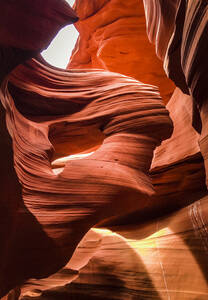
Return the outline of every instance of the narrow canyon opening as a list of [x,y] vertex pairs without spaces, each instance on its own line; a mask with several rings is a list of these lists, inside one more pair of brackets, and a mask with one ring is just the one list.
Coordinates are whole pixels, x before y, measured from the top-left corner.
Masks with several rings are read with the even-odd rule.
[[[68,63],[72,52],[76,43],[79,34],[77,30],[73,24],[66,26],[61,30],[59,32],[52,41],[48,48],[41,53],[43,57],[47,62],[53,66],[64,69],[66,69]],[[66,2],[68,2],[71,7],[75,4],[75,0],[66,0]]]

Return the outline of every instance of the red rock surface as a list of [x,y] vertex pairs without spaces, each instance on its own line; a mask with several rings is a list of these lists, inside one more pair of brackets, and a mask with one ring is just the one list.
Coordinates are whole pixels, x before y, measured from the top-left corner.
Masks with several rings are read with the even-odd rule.
[[164,215],[170,212],[188,205],[207,193],[207,190],[205,182],[205,174],[204,161],[200,150],[199,143],[200,135],[196,132],[192,126],[192,116],[193,112],[192,99],[190,96],[184,94],[177,88],[166,107],[170,110],[170,115],[174,125],[174,128],[172,136],[161,144],[155,151],[150,173],[156,194],[152,196],[147,207],[142,211],[135,211],[134,213],[118,219],[113,220],[111,224],[128,224],[136,222],[142,223],[147,220],[150,220],[159,215]]
[[[46,11],[46,6],[42,4],[42,16],[39,11],[40,2],[28,1],[18,1],[18,4],[14,1],[1,1],[0,6],[1,13],[0,24],[0,62],[1,66],[0,71],[0,84],[5,78],[9,72],[19,64],[31,57],[37,54],[37,50],[40,50],[48,45],[56,32],[64,25],[69,22],[74,22],[76,19],[76,15],[66,3],[59,2],[58,6],[62,11],[55,10],[53,8]],[[6,128],[5,119],[5,110],[0,102],[0,140],[1,148],[0,163],[1,167],[0,196],[0,207],[1,225],[4,224],[4,227],[0,226],[0,252],[1,262],[7,260],[8,251],[16,251],[10,248],[10,241],[16,234],[16,229],[15,225],[17,213],[21,202],[21,188],[14,169],[12,144],[11,139]],[[1,264],[0,288],[1,293],[7,289],[4,285],[2,277],[3,269],[3,264]],[[31,17],[31,10],[33,15],[31,22],[28,22],[29,11]],[[56,3],[53,1],[44,2],[49,8],[49,4]],[[48,21],[53,14],[54,18],[52,22]],[[40,20],[42,20],[42,26],[37,26]],[[43,27],[48,30],[43,32]],[[10,286],[9,281],[6,285]],[[38,36],[38,39],[34,38]]]
[[[156,51],[164,60],[164,66],[167,74],[184,93],[191,95],[190,100],[192,103],[192,123],[195,129],[201,134],[199,143],[201,152],[205,161],[207,184],[208,186],[208,169],[207,154],[208,150],[207,113],[207,105],[208,91],[207,87],[208,75],[207,69],[208,67],[207,60],[208,42],[207,38],[208,16],[208,6],[207,2],[201,1],[168,1],[164,2],[159,0],[154,2],[144,0],[147,25],[147,32],[150,40],[156,44]],[[171,34],[172,38],[170,39]]]
[[[147,33],[149,38],[155,45],[157,55],[161,58],[164,58],[168,45],[169,41],[174,30],[174,24],[179,2],[177,1],[154,1],[144,0],[144,8],[142,1],[118,1],[105,1],[101,3],[100,1],[82,2],[76,1],[75,9],[80,18],[76,26],[80,33],[80,37],[70,61],[69,67],[75,66],[79,68],[96,66],[97,67],[105,67],[111,70],[125,73],[126,71],[129,75],[148,82],[157,84],[159,86],[162,96],[164,96],[163,88],[167,89],[167,84],[163,81],[164,75],[163,71],[157,67],[157,72],[152,71],[159,62],[156,57],[152,48],[149,44],[146,35],[144,12],[145,12],[147,27]],[[168,209],[175,209],[190,203],[191,197],[186,194],[194,194],[199,191],[204,193],[206,191],[205,182],[205,173],[203,160],[198,143],[200,137],[191,124],[194,123],[199,127],[200,119],[195,116],[193,121],[193,115],[195,115],[192,98],[177,89],[172,96],[169,97],[170,102],[167,106],[169,110],[174,123],[174,131],[172,137],[166,141],[156,149],[154,160],[152,166],[151,174],[156,191],[156,194],[150,202],[150,208],[145,215],[146,218],[148,214],[168,211]],[[126,55],[121,55],[119,52],[123,46],[126,50]],[[109,51],[106,55],[101,56],[106,46]],[[124,222],[130,222],[131,218],[127,218]],[[137,212],[132,220],[135,220]],[[143,42],[138,42],[140,38]]]
[[154,48],[149,42],[147,37],[143,3],[137,0],[107,0],[103,1],[95,0],[77,0],[75,6],[75,10],[80,19],[77,23],[76,27],[80,34],[77,44],[71,58],[68,68],[101,68],[131,76],[140,81],[158,86],[164,101],[167,102],[169,99],[174,86],[170,80],[168,80],[164,72],[161,61],[156,58]]
[[[14,223],[15,233],[8,241],[10,246],[6,255],[2,260],[0,273],[4,287],[3,291],[22,283],[27,279],[33,277],[44,277],[55,272],[66,264],[83,235],[94,225],[103,220],[128,211],[132,211],[136,208],[141,209],[147,205],[148,199],[154,192],[148,173],[152,158],[154,148],[164,139],[168,138],[172,132],[172,123],[156,89],[132,79],[119,74],[106,71],[62,71],[33,60],[24,65],[17,68],[9,77],[8,90],[6,82],[2,85],[2,93],[1,98],[7,111],[7,125],[13,140],[14,158],[16,171],[22,186],[22,202],[16,212],[10,212],[16,214]],[[68,151],[67,155],[89,149],[83,148],[83,139],[87,139],[86,127],[89,135],[97,131],[98,139],[94,141],[95,146],[100,146],[91,156],[85,159],[68,162],[62,172],[54,175],[50,162],[54,154],[55,158],[60,155],[60,149]],[[103,133],[103,142],[101,146],[99,140]],[[63,143],[67,141],[65,150]],[[74,151],[73,144],[77,144]]]
[[[180,299],[187,300],[195,299],[206,300],[208,296],[207,273],[206,267],[208,260],[206,253],[207,249],[207,240],[206,235],[208,198],[206,197],[171,215],[159,219],[153,220],[149,223],[144,223],[140,226],[112,228],[113,232],[98,230],[96,232],[99,236],[94,237],[98,244],[94,243],[97,247],[89,263],[80,270],[78,278],[69,286],[66,287],[65,291],[68,295],[80,298],[80,299],[90,292],[97,299],[140,299],[159,299],[164,300],[171,299],[176,300]],[[78,253],[88,253],[87,248],[93,245],[93,238],[89,236],[88,241]],[[112,289],[112,285],[117,288]]]
[[[21,187],[14,172],[12,146],[2,117],[1,122],[1,176],[1,219],[0,292],[2,296],[12,289],[7,299],[17,299],[20,292],[17,286],[32,277],[46,277],[64,266],[72,255],[67,266],[48,278],[38,280],[30,279],[27,285],[23,287],[23,293],[32,288],[46,289],[56,287],[55,291],[46,292],[43,297],[87,299],[107,299],[179,299],[207,299],[207,245],[207,197],[202,197],[206,193],[203,160],[197,143],[199,136],[192,128],[192,112],[191,97],[176,89],[168,105],[174,124],[173,136],[156,149],[151,171],[152,183],[148,175],[154,148],[171,134],[172,124],[155,88],[119,74],[98,70],[75,70],[63,71],[50,67],[43,61],[31,60],[16,69],[1,86],[1,99],[7,111],[7,126],[13,141],[15,167]],[[170,91],[165,84],[164,73],[152,71],[148,76],[149,66],[156,66],[158,61],[146,45],[144,31],[144,12],[141,13],[141,2],[112,0],[108,1],[87,1],[77,2],[76,9],[81,19],[78,26],[82,35],[72,59],[80,69],[87,65],[89,60],[101,67],[117,71],[126,69],[132,77],[137,69],[140,79],[158,81],[163,88],[166,96]],[[155,40],[158,54],[162,57],[170,35],[174,13],[173,5],[165,17],[155,24],[159,39]],[[14,66],[35,53],[12,50],[13,62],[8,66],[10,52],[4,61],[6,68],[2,68],[2,80]],[[91,231],[71,256],[79,241],[90,228],[104,220],[109,224],[134,223],[138,225],[112,228],[114,232],[98,230]],[[24,43],[36,50],[48,43],[50,33],[45,32],[37,48],[36,29],[33,44],[29,39],[33,36],[26,35]],[[61,161],[57,159],[68,155],[97,150],[85,159]],[[131,54],[125,61],[124,49],[134,49],[137,44],[139,54],[133,64]],[[205,126],[207,121],[205,104],[202,113],[202,145],[206,138]],[[131,211],[135,212],[116,220],[111,218]],[[186,207],[171,215],[166,214],[182,205]],[[58,291],[57,286],[74,281],[72,284]],[[65,16],[65,2],[59,2],[56,13],[61,4]],[[123,27],[124,39],[120,37]],[[202,155],[206,156],[206,146]],[[146,10],[151,12],[151,6]],[[158,0],[157,4],[164,3]]]
[[180,0],[169,0],[165,1],[161,0],[149,1],[151,0],[143,0],[146,19],[147,34],[151,42],[155,44],[156,54],[162,59],[164,59],[168,46],[168,44],[173,33],[175,24],[175,20]]
[[36,1],[28,0],[11,1],[2,0],[0,4],[1,17],[0,20],[0,44],[3,46],[8,46],[27,50],[38,51],[42,50],[47,47],[57,32],[64,26],[72,23],[77,20],[77,16],[65,0],[44,0],[44,2],[40,0],[34,0]]
[[[45,299],[88,299],[99,300],[130,299],[191,300],[206,300],[208,296],[207,275],[206,266],[208,262],[207,253],[207,214],[208,200],[207,196],[182,209],[170,215],[137,225],[113,227],[109,230],[103,229],[92,229],[80,243],[73,257],[64,269],[49,278],[42,280],[30,280],[27,285],[22,288],[22,299],[32,299],[36,300]],[[40,293],[48,287],[54,288]]]
[[192,100],[191,96],[184,94],[181,90],[177,88],[174,92],[168,104],[167,103],[167,108],[170,112],[170,116],[174,123],[174,130],[172,135],[170,139],[164,142],[161,146],[157,148],[152,165],[152,169],[163,168],[166,166],[175,164],[187,160],[195,155],[200,152],[198,141],[200,136],[192,126],[192,117],[193,111]]
[[181,1],[177,14],[173,36],[168,47],[165,62],[166,71],[170,78],[175,82],[177,86],[191,94],[193,98],[198,104],[200,109],[203,102],[207,101],[208,94],[206,85],[208,78],[207,70],[208,66],[207,58],[208,44],[207,36],[208,18],[208,3],[203,1],[193,1],[195,2],[190,1]]
[[[205,162],[206,174],[206,181],[208,187],[208,163],[207,159],[208,147],[207,114],[207,107],[208,91],[207,87],[208,75],[207,69],[208,65],[207,57],[208,47],[207,31],[208,25],[208,3],[203,1],[181,1],[177,15],[175,28],[171,42],[167,50],[167,54],[165,60],[165,67],[168,75],[176,84],[180,88],[191,95],[193,99],[195,107],[195,119],[199,121],[194,123],[195,127],[201,134],[199,145]],[[196,116],[200,114],[200,118]]]

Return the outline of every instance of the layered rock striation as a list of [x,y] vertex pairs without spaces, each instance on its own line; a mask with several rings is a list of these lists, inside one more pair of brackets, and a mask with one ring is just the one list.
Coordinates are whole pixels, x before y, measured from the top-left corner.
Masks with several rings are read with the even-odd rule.
[[79,32],[79,37],[68,66],[68,68],[101,68],[131,76],[142,82],[158,86],[164,101],[168,101],[173,90],[174,86],[171,81],[167,79],[163,69],[162,64],[155,55],[153,46],[149,43],[146,32],[144,9],[142,1],[134,0],[124,1],[126,0],[109,0],[103,1],[93,0],[91,1],[84,0],[80,1],[76,1],[74,8],[79,18],[79,22],[76,23],[76,27]]
[[[75,71],[64,71],[52,68],[43,61],[32,60],[16,69],[1,85],[1,101],[6,110],[7,127],[12,139],[14,155],[14,164],[20,184],[18,194],[13,194],[7,201],[3,198],[1,225],[2,232],[1,239],[2,251],[0,276],[1,296],[30,278],[40,278],[48,276],[64,266],[72,255],[77,245],[86,232],[94,225],[104,219],[132,210],[145,207],[154,190],[148,175],[154,148],[171,135],[172,123],[156,89],[120,74],[97,70]],[[32,31],[34,24],[26,30],[23,39],[17,39],[16,29],[21,32],[23,24],[18,28],[7,28],[11,38],[8,42],[8,47],[29,48],[32,56],[46,45],[54,32],[65,24],[65,16],[72,14],[72,21],[77,19],[64,2],[54,8],[63,15],[57,14],[56,26],[47,22],[51,31],[40,39],[37,46],[30,41],[33,32],[34,43],[36,39],[36,30]],[[51,161],[55,158],[85,151],[93,148],[98,148],[91,156],[85,159],[67,163],[62,172],[55,174],[52,170]],[[3,10],[13,13],[15,21],[25,12],[24,0],[19,7],[4,3]],[[34,3],[34,13],[38,8],[37,3]],[[34,20],[41,22],[35,13]],[[49,15],[54,11],[46,8]],[[88,142],[88,137],[93,135],[94,138]],[[12,163],[12,148],[9,163]],[[18,182],[14,177],[13,187]],[[42,19],[47,20],[47,13]],[[2,44],[5,36],[1,36]],[[14,52],[14,60],[18,56]],[[8,230],[8,216],[10,221]],[[16,65],[12,65],[9,71]]]
[[[5,82],[2,86],[1,98],[7,110],[7,125],[13,140],[14,158],[15,166],[19,180],[22,186],[22,201],[17,210],[14,224],[16,233],[8,241],[10,246],[2,264],[1,274],[3,290],[13,287],[31,277],[40,278],[53,273],[65,265],[71,256],[80,240],[91,227],[105,219],[137,209],[143,209],[147,204],[149,198],[154,192],[148,173],[152,159],[154,148],[171,135],[172,131],[172,123],[156,89],[120,74],[97,70],[79,71],[75,70],[65,71],[53,68],[39,61],[33,60],[17,68],[9,77],[9,83]],[[71,161],[66,164],[62,172],[54,175],[50,161],[55,157],[65,154],[71,154],[88,150],[87,144],[82,141],[93,134],[98,134],[94,138],[94,146],[99,148],[90,156],[84,159]]]
[[[200,150],[203,156],[207,176],[208,172],[207,153],[208,149],[207,138],[207,82],[208,78],[207,71],[207,61],[206,56],[208,44],[207,36],[208,18],[208,4],[203,1],[173,1],[168,1],[164,3],[160,1],[151,2],[147,0],[144,0],[144,4],[146,13],[147,31],[150,40],[155,43],[156,51],[164,61],[164,67],[168,76],[173,80],[177,87],[185,94],[190,95],[190,100],[192,103],[192,124],[195,129],[200,135],[199,140]],[[170,17],[168,19],[166,11],[169,11]],[[184,104],[187,98],[184,94]]]
[[[207,272],[206,267],[208,258],[206,254],[207,250],[206,230],[207,218],[206,211],[207,213],[208,197],[200,199],[193,204],[186,207],[170,215],[137,225],[113,227],[109,230],[103,229],[92,229],[78,247],[76,253],[72,259],[62,271],[56,274],[56,287],[42,293],[37,291],[32,293],[27,292],[23,299],[32,299],[36,300],[45,299],[64,299],[68,298],[81,299],[91,299],[95,300],[134,299],[147,299],[161,300],[174,299],[193,300],[195,299],[206,300],[208,295],[207,280]],[[44,281],[29,282],[35,287],[41,289],[48,284],[53,285],[55,277],[51,277]],[[67,285],[58,287],[58,279],[64,278],[64,273],[68,278],[69,282]],[[70,270],[74,268],[74,273]]]
[[[75,66],[79,68],[97,66],[115,71],[124,72],[128,69],[128,74],[138,79],[143,77],[142,81],[152,82],[151,75],[153,80],[159,87],[164,97],[163,88],[167,89],[167,84],[163,80],[165,72],[158,68],[157,71],[161,74],[152,71],[159,62],[147,40],[146,34],[150,41],[155,44],[156,54],[163,60],[167,60],[166,53],[175,30],[175,25],[178,21],[179,7],[179,1],[151,1],[147,0],[142,2],[134,1],[105,1],[101,3],[100,1],[93,1],[89,4],[85,1],[82,7],[80,2],[76,0],[75,9],[81,20],[75,25],[80,33],[80,37],[78,41],[68,67]],[[187,205],[192,201],[196,200],[199,195],[206,193],[204,163],[198,143],[200,138],[199,130],[201,121],[197,107],[193,101],[193,97],[184,93],[185,91],[178,88],[174,91],[173,95],[165,98],[165,102],[169,101],[168,106],[174,125],[174,132],[171,138],[158,147],[155,152],[154,159],[151,169],[152,180],[157,192],[151,201],[150,210],[146,213],[145,218],[159,212],[164,213],[177,208]],[[180,63],[180,59],[175,58],[173,64],[177,72],[173,72],[179,80],[177,63]],[[127,49],[125,57],[116,53],[123,47]],[[104,55],[105,47],[109,50],[108,54]],[[128,218],[127,223],[136,218]],[[145,23],[144,14],[146,18],[146,28]],[[128,62],[132,64],[130,69]],[[143,39],[140,43],[138,39]],[[194,129],[198,127],[198,132]],[[142,217],[139,213],[138,218]]]
[[[37,55],[38,52],[49,44],[55,33],[63,26],[68,23],[71,23],[77,20],[77,16],[66,2],[47,1],[42,6],[42,12],[40,15],[40,2],[26,1],[20,1],[17,3],[13,1],[1,1],[0,6],[1,12],[0,47],[0,83],[2,84],[8,74],[19,64],[33,56]],[[8,252],[11,246],[10,241],[16,234],[16,220],[17,212],[22,201],[21,188],[14,168],[13,155],[13,144],[7,130],[5,120],[5,110],[0,102],[0,121],[1,125],[0,130],[1,156],[0,154],[1,175],[0,194],[0,209],[1,225],[0,234],[0,250],[1,262],[6,261]],[[2,273],[1,276],[1,297],[7,289],[2,282]],[[58,6],[58,10],[52,8],[48,9],[49,4],[56,3]],[[3,271],[3,264],[1,264],[1,271]],[[12,287],[8,281],[7,286]],[[37,26],[40,20],[41,26]],[[53,15],[53,21],[51,18]]]
[[[172,122],[156,88],[152,85],[140,83],[137,79],[161,86],[166,102],[172,88],[168,82],[154,53],[146,38],[144,12],[141,1],[76,1],[75,9],[81,20],[77,24],[80,35],[69,66],[70,70],[62,70],[51,67],[40,57],[30,60],[18,67],[7,77],[13,68],[28,58],[34,56],[48,44],[54,34],[63,26],[78,19],[65,1],[45,1],[40,15],[40,1],[28,3],[22,0],[18,4],[12,1],[2,3],[2,9],[11,14],[17,27],[3,25],[9,19],[3,16],[0,37],[2,41],[2,79],[0,97],[6,112],[7,126],[12,142],[6,129],[4,118],[1,119],[1,207],[0,214],[1,218],[0,297],[14,288],[7,297],[17,299],[20,295],[20,285],[23,292],[36,288],[36,292],[53,287],[57,289],[43,293],[43,298],[72,297],[90,299],[107,299],[195,299],[206,300],[208,295],[206,266],[207,260],[207,202],[204,163],[201,153],[206,157],[206,103],[203,99],[199,117],[194,110],[200,102],[194,106],[195,93],[194,82],[204,96],[204,69],[196,61],[200,60],[200,43],[206,41],[205,35],[207,4],[196,0],[197,5],[188,1],[144,1],[148,36],[156,45],[156,54],[166,62],[171,61],[173,66],[181,65],[180,69],[171,69],[171,63],[166,70],[180,80],[178,73],[182,69],[186,84],[186,90],[175,81],[178,86],[167,105],[175,128],[172,135]],[[201,31],[201,39],[195,34],[191,50],[183,62],[171,52],[177,44],[176,52],[185,55],[179,42],[183,28],[183,38],[188,37],[185,45],[190,45],[192,34],[188,29],[190,19],[192,25],[199,24],[197,32]],[[84,236],[92,226],[111,226],[112,231],[94,229]],[[72,159],[71,155],[95,151],[82,159]],[[194,120],[196,125],[202,123],[201,142],[199,147],[200,129],[196,132],[192,126]],[[74,282],[60,290],[56,286]],[[24,22],[32,24],[23,32]],[[131,77],[107,71],[123,72]],[[195,22],[201,11],[203,18]],[[7,45],[5,36],[11,33]],[[34,13],[26,15],[32,7]],[[1,117],[5,111],[1,105]],[[182,207],[174,214],[169,213]],[[194,63],[184,65],[184,61]],[[17,39],[20,30],[23,34]],[[105,69],[89,69],[93,67]]]

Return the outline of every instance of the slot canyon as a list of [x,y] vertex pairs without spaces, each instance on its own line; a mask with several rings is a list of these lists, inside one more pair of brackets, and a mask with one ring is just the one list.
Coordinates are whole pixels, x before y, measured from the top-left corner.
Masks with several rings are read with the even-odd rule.
[[[64,0],[0,0],[0,7],[0,101],[0,299],[7,300],[208,300],[208,114],[208,1],[201,0],[76,0],[72,6]],[[65,70],[51,65],[41,55],[61,29],[72,23],[80,33]]]

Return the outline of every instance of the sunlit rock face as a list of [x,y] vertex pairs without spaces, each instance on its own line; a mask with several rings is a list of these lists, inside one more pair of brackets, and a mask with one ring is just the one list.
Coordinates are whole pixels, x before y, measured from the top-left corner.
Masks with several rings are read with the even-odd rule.
[[[22,287],[22,297],[26,291],[32,298],[43,290],[55,287],[52,291],[44,292],[39,299],[75,298],[80,299],[114,300],[160,299],[164,300],[195,299],[206,300],[208,296],[207,279],[207,203],[204,164],[198,144],[199,134],[192,128],[192,98],[176,88],[168,104],[174,128],[172,137],[159,146],[162,140],[171,136],[172,123],[156,88],[117,73],[112,73],[106,70],[73,70],[64,71],[51,67],[40,58],[28,61],[13,71],[1,86],[1,101],[6,109],[8,129],[13,141],[13,146],[6,130],[4,119],[1,119],[1,152],[2,179],[1,183],[0,292],[2,296],[12,289],[8,299],[18,297]],[[78,0],[76,7],[81,19],[79,26],[95,39],[78,44],[72,60],[90,57],[89,61],[76,63],[79,69],[97,67],[126,73],[122,63],[124,55],[116,48],[112,32],[116,32],[115,40],[122,31],[129,46],[136,36],[127,37],[132,32],[140,32],[135,29],[137,20],[142,33],[141,41],[145,44],[144,23],[140,22],[140,17],[144,18],[144,11],[140,14],[141,2],[101,1],[82,1],[82,10]],[[147,68],[151,56],[151,67],[158,63],[153,53],[145,47],[145,53],[138,47],[138,71],[139,77],[135,76],[135,65],[131,67],[130,57],[125,60],[129,75],[151,83],[152,78],[166,88],[163,72],[148,74]],[[120,225],[110,231],[93,229],[83,239],[74,253],[75,248],[87,231],[96,224]],[[79,160],[57,160],[65,155],[96,151],[89,156]],[[160,20],[157,28],[161,41],[158,45],[158,53],[163,57],[162,41],[164,36],[169,39],[160,27]],[[170,20],[162,21],[172,30],[171,20],[175,20],[174,14],[170,11]],[[23,56],[19,61],[15,53],[16,66],[29,56]],[[128,21],[132,21],[130,31],[124,24]],[[12,147],[14,152],[14,160],[17,177],[14,172]],[[119,59],[114,64],[110,63],[117,55]],[[72,283],[61,289],[57,286]],[[98,37],[92,33],[97,27]],[[173,214],[169,212],[185,206]],[[11,65],[4,76],[15,66]],[[127,46],[120,42],[121,49]],[[129,5],[135,6],[129,12]],[[38,48],[34,45],[35,54]],[[152,161],[150,176],[149,170]],[[152,162],[153,152],[156,148]]]
[[[106,68],[112,71],[122,72],[145,82],[157,84],[163,97],[165,90],[170,87],[158,60],[156,54],[164,60],[165,56],[171,37],[174,32],[179,5],[179,1],[151,1],[147,0],[141,1],[116,1],[76,1],[75,9],[81,20],[75,25],[80,33],[80,37],[75,49],[68,67],[75,67],[79,68],[90,67]],[[155,212],[178,208],[187,204],[195,198],[191,200],[191,196],[187,197],[186,193],[193,195],[201,190],[204,194],[206,190],[205,181],[204,162],[200,152],[198,141],[200,137],[191,124],[195,123],[200,127],[200,119],[198,114],[194,111],[193,102],[191,96],[183,93],[180,89],[176,89],[173,95],[165,96],[164,101],[170,101],[168,106],[174,125],[174,132],[171,138],[157,148],[155,154],[151,170],[151,175],[157,192],[150,205],[151,213],[147,211],[151,216]],[[154,44],[150,45],[148,38]]]
[[[208,94],[206,85],[208,78],[207,71],[208,63],[206,58],[206,54],[208,49],[207,40],[208,12],[208,3],[203,1],[181,1],[177,12],[173,36],[168,47],[165,62],[166,71],[169,76],[181,89],[185,89],[189,92],[200,107],[204,101],[207,101]],[[179,80],[183,78],[184,82]]]
[[166,77],[162,66],[162,62],[156,57],[154,47],[149,43],[146,31],[144,9],[142,1],[134,0],[102,0],[104,1],[94,0],[91,1],[85,0],[75,2],[75,10],[80,19],[76,26],[80,36],[68,66],[70,68],[101,68],[131,76],[143,82],[158,86],[164,101],[168,101],[173,90],[173,84]]
[[[43,61],[33,59],[15,69],[1,85],[1,101],[6,110],[7,126],[13,143],[7,144],[7,131],[2,147],[4,164],[7,177],[11,169],[15,176],[9,178],[12,189],[11,194],[2,189],[1,208],[1,245],[0,296],[4,296],[10,290],[24,283],[27,279],[46,277],[56,272],[67,263],[84,234],[94,225],[106,219],[138,209],[143,209],[147,204],[154,191],[148,172],[151,164],[154,148],[172,134],[172,122],[156,88],[120,74],[102,70],[83,71],[76,70],[64,71],[50,67]],[[85,151],[91,151],[97,149],[91,156],[84,159],[66,163],[62,172],[58,174],[52,171],[51,161],[56,158]],[[12,32],[8,46],[16,46],[24,48],[28,40],[28,48],[36,53],[48,43],[49,36],[42,38],[38,45],[30,43],[31,36],[25,36],[25,40],[15,42],[16,32]],[[63,1],[62,14],[56,17],[60,27],[65,24],[65,3]],[[14,165],[17,175],[14,174],[12,148],[14,152]],[[12,13],[16,14],[16,7],[9,7]],[[69,17],[72,11],[69,6],[67,12]],[[8,152],[9,163],[4,159]],[[59,4],[54,11],[59,13]],[[72,13],[72,22],[77,18]],[[55,34],[51,24],[51,34]],[[36,31],[33,38],[36,40]],[[17,64],[23,61],[17,60]]]
[[[176,300],[206,300],[208,296],[207,277],[207,272],[206,267],[208,260],[206,253],[207,251],[207,240],[202,237],[206,234],[206,227],[203,226],[207,223],[206,215],[208,204],[208,198],[204,197],[195,203],[184,208],[174,214],[139,225],[113,227],[109,230],[103,229],[92,229],[86,236],[78,247],[76,252],[72,259],[62,271],[44,281],[31,281],[30,284],[39,289],[50,284],[52,287],[55,282],[57,287],[42,293],[37,293],[26,292],[26,286],[24,294],[27,295],[23,299],[32,299],[36,300],[45,299],[49,300],[58,299],[76,299],[115,300],[119,299],[124,300],[140,299],[149,300],[167,300],[171,299]],[[68,275],[68,285],[61,286],[61,278],[63,283]]]
[[143,0],[146,20],[147,34],[150,41],[155,44],[156,52],[159,58],[164,59],[168,46],[170,40],[175,26],[175,21],[178,8],[179,4],[179,0],[169,0],[165,1],[161,0],[149,1],[151,0]]
[[190,204],[198,199],[207,193],[207,190],[205,182],[205,174],[204,161],[200,150],[199,143],[200,136],[196,130],[192,127],[193,109],[192,100],[191,96],[184,94],[180,89],[176,89],[173,94],[167,105],[174,127],[172,136],[155,149],[153,160],[150,171],[150,175],[152,179],[156,194],[152,196],[146,208],[142,212],[138,211],[117,220],[114,220],[114,224],[127,224],[137,222],[141,223],[147,220],[152,221],[150,220],[159,215],[164,215],[170,212]]
[[[6,256],[2,257],[2,267],[0,271],[2,288],[1,294],[31,278],[41,278],[52,274],[65,265],[70,258],[80,240],[89,229],[96,224],[106,219],[138,209],[142,210],[147,206],[149,199],[155,192],[148,174],[155,147],[172,134],[172,123],[157,91],[154,87],[140,83],[134,79],[119,74],[101,70],[83,71],[76,70],[64,71],[53,68],[40,61],[32,60],[21,66],[11,73],[9,80],[2,85],[2,100],[7,112],[7,125],[13,140],[14,158],[15,168],[22,187],[22,200],[15,211],[15,219],[12,228],[16,232],[7,239],[10,246],[7,250]],[[84,159],[69,161],[60,174],[53,174],[50,162],[55,157],[77,153],[88,150],[93,146],[99,147],[93,154]],[[95,135],[91,145],[82,141],[88,139],[88,135]],[[3,221],[1,228],[5,226]]]
[[[208,147],[207,138],[208,134],[207,129],[207,107],[208,91],[207,86],[208,76],[207,67],[208,69],[207,57],[208,46],[207,37],[208,15],[208,3],[205,1],[154,1],[144,0],[145,11],[147,26],[147,32],[151,42],[155,43],[156,52],[164,61],[164,67],[168,76],[172,79],[178,88],[185,94],[190,95],[190,101],[192,104],[192,123],[195,129],[200,133],[199,142],[201,152],[205,161],[207,181],[208,185],[208,168],[207,155]],[[184,94],[184,99],[186,102],[186,97]]]
[[208,186],[208,162],[207,158],[208,146],[207,115],[208,107],[207,103],[208,95],[207,83],[208,79],[208,71],[207,73],[208,65],[207,55],[208,47],[207,37],[208,17],[208,5],[207,1],[181,1],[177,13],[173,35],[168,47],[164,63],[167,74],[175,83],[178,87],[186,93],[191,95],[193,99],[195,108],[194,117],[199,121],[194,123],[195,128],[201,133],[200,142],[199,142],[201,151],[205,162],[207,181]]

